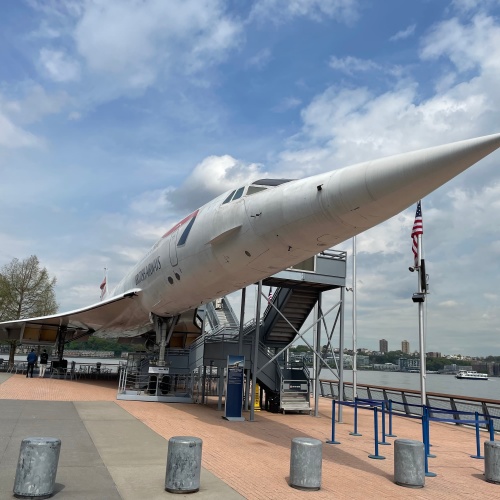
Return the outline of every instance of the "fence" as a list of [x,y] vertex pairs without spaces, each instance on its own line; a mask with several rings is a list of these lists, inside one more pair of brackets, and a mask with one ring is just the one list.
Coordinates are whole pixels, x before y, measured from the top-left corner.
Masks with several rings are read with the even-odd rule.
[[[468,423],[467,415],[461,412],[478,413],[483,415],[487,418],[492,416],[495,431],[500,431],[500,401],[437,393],[427,392],[427,404],[430,418],[439,417],[439,410],[453,412],[452,417],[457,424]],[[420,392],[415,390],[398,388],[392,388],[363,384],[357,384],[357,394],[359,399],[392,401],[393,411],[410,415],[422,416],[422,412]],[[321,396],[339,400],[339,382],[335,380],[320,380],[320,386]],[[353,401],[352,383],[344,382],[344,401]],[[481,424],[481,428],[487,429],[487,424]]]

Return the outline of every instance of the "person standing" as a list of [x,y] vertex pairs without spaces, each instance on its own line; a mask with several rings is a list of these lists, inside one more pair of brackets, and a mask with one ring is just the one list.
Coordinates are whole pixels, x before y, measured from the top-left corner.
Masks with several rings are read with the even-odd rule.
[[33,379],[33,371],[37,360],[37,356],[34,350],[33,348],[29,354],[28,354],[27,358],[28,364],[26,378],[27,376],[27,379],[29,374]]
[[46,350],[44,349],[40,356],[40,370],[39,377],[43,378],[44,377],[47,366],[48,360],[48,354]]

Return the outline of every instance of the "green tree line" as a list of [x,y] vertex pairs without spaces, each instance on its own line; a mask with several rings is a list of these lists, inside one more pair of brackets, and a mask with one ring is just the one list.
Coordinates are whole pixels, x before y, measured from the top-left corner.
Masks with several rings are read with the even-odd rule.
[[[370,364],[383,364],[387,363],[398,364],[398,360],[401,358],[412,358],[416,356],[405,354],[402,351],[398,350],[380,354],[374,354],[369,356],[369,360]],[[470,366],[472,362],[465,360],[459,360],[444,358],[432,358],[426,357],[426,367],[428,371],[438,371],[443,369],[447,365],[455,364],[458,366]],[[290,348],[291,352],[296,354],[313,352],[305,345],[301,345]],[[489,356],[485,361],[500,361],[500,357]],[[326,346],[323,346],[322,351],[324,354]]]

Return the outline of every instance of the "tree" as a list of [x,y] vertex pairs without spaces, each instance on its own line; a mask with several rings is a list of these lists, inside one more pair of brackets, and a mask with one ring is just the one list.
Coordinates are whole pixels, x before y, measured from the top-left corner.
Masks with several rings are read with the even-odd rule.
[[[16,258],[1,268],[0,275],[0,321],[14,320],[53,314],[57,312],[58,306],[55,296],[56,277],[51,278],[46,268],[42,268],[35,254],[21,261]],[[13,339],[6,342],[10,345],[9,361],[11,365],[14,361],[14,356],[18,341]]]

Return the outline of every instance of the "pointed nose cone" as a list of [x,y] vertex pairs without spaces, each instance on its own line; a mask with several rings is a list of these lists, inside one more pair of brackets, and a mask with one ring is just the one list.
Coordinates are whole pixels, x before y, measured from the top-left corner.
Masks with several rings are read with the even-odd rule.
[[328,210],[334,217],[339,219],[345,224],[359,228],[369,228],[395,215],[430,193],[500,147],[500,134],[487,136],[408,153],[356,165],[334,172],[328,182],[327,188],[329,193]]

